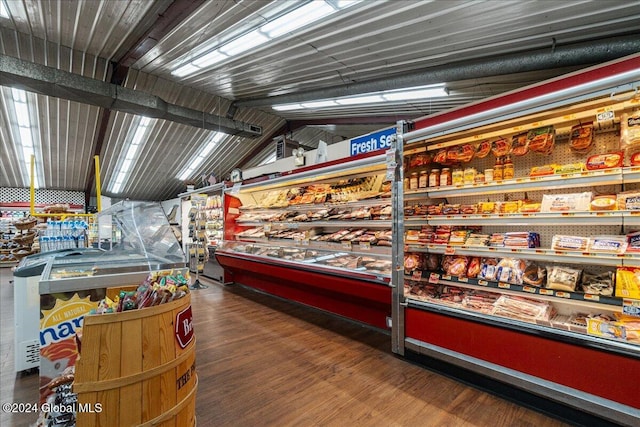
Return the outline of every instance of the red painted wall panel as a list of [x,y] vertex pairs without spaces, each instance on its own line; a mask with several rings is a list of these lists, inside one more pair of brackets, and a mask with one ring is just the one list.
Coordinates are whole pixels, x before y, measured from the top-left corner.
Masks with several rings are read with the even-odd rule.
[[584,347],[512,330],[416,309],[408,308],[405,317],[406,337],[419,340],[566,386],[640,409],[640,360],[635,358]]

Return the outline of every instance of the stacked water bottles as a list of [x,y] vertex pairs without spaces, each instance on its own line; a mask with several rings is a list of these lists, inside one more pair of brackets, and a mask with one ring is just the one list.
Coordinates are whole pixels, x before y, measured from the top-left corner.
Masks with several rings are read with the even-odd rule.
[[47,226],[40,238],[40,251],[44,252],[63,249],[83,248],[86,247],[86,238],[88,226],[87,222],[82,220],[65,220],[63,221],[48,221]]

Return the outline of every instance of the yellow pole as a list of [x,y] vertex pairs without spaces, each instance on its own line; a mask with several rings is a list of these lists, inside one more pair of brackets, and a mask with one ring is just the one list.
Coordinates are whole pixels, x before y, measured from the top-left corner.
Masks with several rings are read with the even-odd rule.
[[96,184],[97,210],[99,213],[101,210],[101,186],[100,175],[99,156],[95,154],[94,158],[95,166],[95,180]]
[[31,154],[30,163],[30,214],[33,215],[35,214],[35,181],[34,177],[35,161],[35,156]]

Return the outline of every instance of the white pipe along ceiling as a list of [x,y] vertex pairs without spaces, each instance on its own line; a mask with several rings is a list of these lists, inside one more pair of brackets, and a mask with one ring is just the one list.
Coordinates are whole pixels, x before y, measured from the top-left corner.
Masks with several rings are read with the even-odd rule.
[[227,177],[232,169],[254,167],[274,157],[276,137],[283,136],[307,148],[316,148],[320,139],[330,144],[393,125],[400,119],[411,120],[640,51],[640,9],[636,2],[624,0],[485,0],[403,0],[293,0],[289,1],[243,0],[94,0],[74,1],[0,0],[0,187],[28,187],[27,156],[34,155],[39,188],[85,191],[88,199],[94,189],[92,155],[100,155],[103,194],[118,198],[166,200],[184,191],[183,177],[196,180],[213,173],[219,180]]

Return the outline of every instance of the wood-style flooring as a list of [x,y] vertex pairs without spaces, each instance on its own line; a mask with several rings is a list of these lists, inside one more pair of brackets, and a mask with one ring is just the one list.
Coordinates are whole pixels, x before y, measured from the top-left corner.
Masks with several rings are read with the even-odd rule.
[[[197,369],[199,380],[196,406],[198,426],[519,426],[563,426],[561,422],[467,386],[396,357],[390,350],[390,337],[380,332],[307,308],[236,286],[224,287],[216,283],[204,281],[210,288],[193,292],[194,327],[197,339]],[[34,402],[37,398],[37,374],[15,374],[13,365],[13,287],[9,269],[2,269],[0,285],[1,402]],[[26,426],[36,421],[36,415],[13,415],[0,413],[0,426]]]

